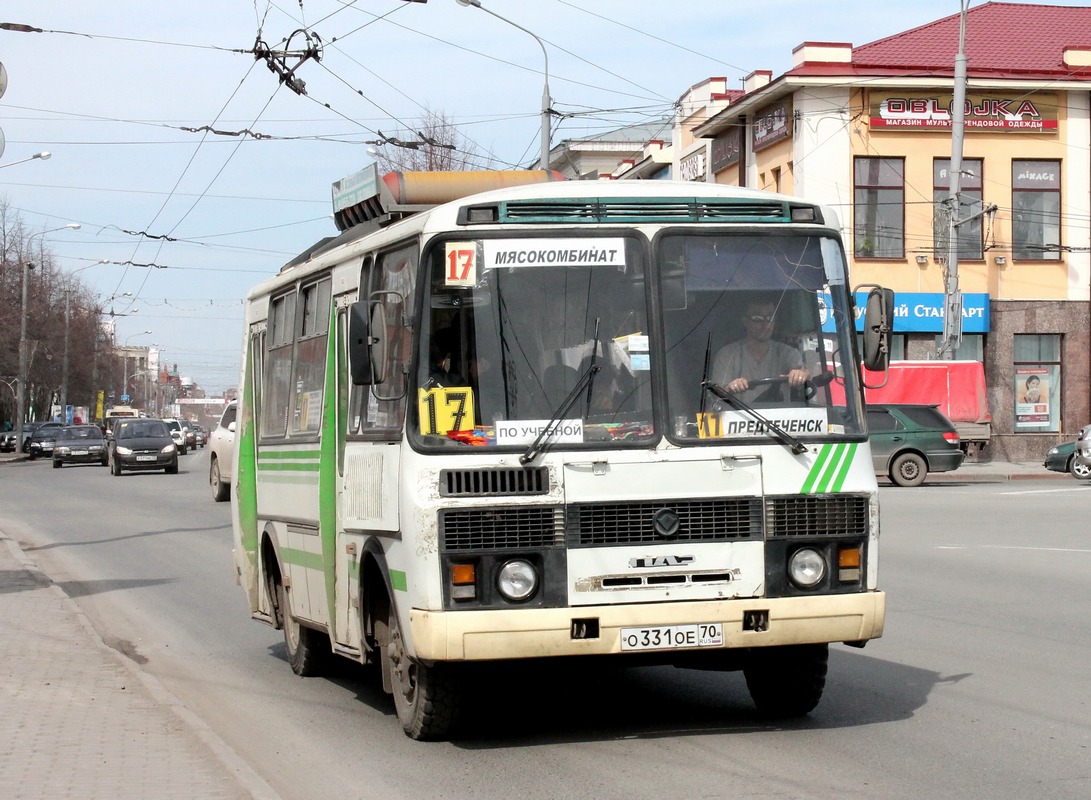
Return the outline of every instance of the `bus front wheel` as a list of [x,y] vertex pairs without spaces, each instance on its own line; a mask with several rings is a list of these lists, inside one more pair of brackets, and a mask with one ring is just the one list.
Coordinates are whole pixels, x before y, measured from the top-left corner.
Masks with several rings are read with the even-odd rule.
[[377,622],[377,633],[382,649],[384,687],[392,692],[397,716],[406,734],[417,741],[443,738],[451,731],[457,717],[460,703],[459,688],[448,665],[427,666],[413,661],[407,653],[394,606],[390,602],[385,620]]
[[828,667],[828,644],[814,644],[761,648],[755,648],[749,655],[743,672],[752,699],[759,711],[767,717],[783,719],[804,716],[814,709],[820,701],[824,689]]

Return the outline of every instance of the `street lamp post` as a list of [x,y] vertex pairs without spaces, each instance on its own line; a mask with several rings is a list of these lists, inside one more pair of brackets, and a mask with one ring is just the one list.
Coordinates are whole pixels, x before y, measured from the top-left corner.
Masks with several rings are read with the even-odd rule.
[[480,0],[456,0],[461,5],[467,7],[475,7],[515,27],[534,38],[542,50],[544,59],[544,83],[541,110],[541,151],[539,168],[547,171],[550,167],[550,134],[551,102],[548,80],[548,54],[542,40],[535,34],[526,28],[499,14],[483,6]]
[[[23,279],[21,293],[21,306],[19,356],[19,371],[16,401],[16,433],[18,445],[21,450],[23,438],[23,423],[26,411],[26,392],[28,351],[27,336],[28,310],[28,293],[29,273],[33,266],[29,259],[25,259],[23,265]],[[77,230],[82,226],[78,223],[69,223],[65,225],[32,234],[28,238],[28,242],[36,236],[44,236],[49,233],[67,229]]]
[[48,151],[44,151],[35,154],[29,157],[5,164],[0,165],[0,169],[12,166],[30,161],[39,159],[42,160],[47,160],[52,156]]

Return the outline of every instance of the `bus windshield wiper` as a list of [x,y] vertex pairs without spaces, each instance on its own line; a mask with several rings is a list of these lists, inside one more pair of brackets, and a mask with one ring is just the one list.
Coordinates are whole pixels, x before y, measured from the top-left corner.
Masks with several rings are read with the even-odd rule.
[[594,375],[602,368],[593,362],[580,377],[576,384],[551,417],[541,432],[520,457],[519,462],[524,465],[532,461],[547,448],[548,442],[543,443],[547,436],[551,436],[553,429],[580,397],[581,392],[586,388],[590,388]]
[[601,368],[597,362],[597,352],[599,345],[599,318],[595,319],[595,332],[589,366],[580,376],[572,390],[564,399],[553,414],[541,432],[520,457],[519,461],[523,466],[532,461],[546,449],[548,445],[546,439],[552,435],[553,429],[575,403],[582,391],[587,390],[587,412],[589,416],[594,377]]
[[799,440],[735,395],[728,391],[719,384],[705,379],[702,383],[703,388],[718,398],[726,402],[735,408],[747,413],[757,421],[763,424],[779,441],[790,449],[793,454],[799,455],[807,451],[807,447]]

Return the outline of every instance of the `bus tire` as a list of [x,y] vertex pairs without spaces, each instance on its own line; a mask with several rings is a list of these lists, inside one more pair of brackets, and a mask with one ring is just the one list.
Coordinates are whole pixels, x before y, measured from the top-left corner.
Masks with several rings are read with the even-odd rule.
[[804,716],[817,706],[823,694],[828,667],[828,644],[799,645],[752,649],[744,668],[745,680],[753,702],[763,716],[782,719]]
[[319,632],[301,625],[291,612],[291,592],[285,590],[282,583],[278,581],[276,586],[278,606],[282,615],[282,626],[289,665],[294,673],[302,677],[314,676],[321,673],[326,652],[322,649],[324,636]]
[[229,499],[230,491],[229,484],[222,481],[217,457],[213,457],[210,466],[210,482],[213,498],[215,502],[223,502]]
[[924,458],[915,453],[903,453],[895,458],[890,469],[890,478],[897,485],[905,487],[915,487],[920,485],[924,482],[928,469]]
[[382,644],[383,671],[388,675],[397,715],[406,735],[415,740],[432,740],[444,738],[450,733],[457,719],[460,705],[460,691],[450,666],[441,664],[427,666],[414,661],[407,656],[394,604],[389,602],[386,620],[377,622],[377,637]]

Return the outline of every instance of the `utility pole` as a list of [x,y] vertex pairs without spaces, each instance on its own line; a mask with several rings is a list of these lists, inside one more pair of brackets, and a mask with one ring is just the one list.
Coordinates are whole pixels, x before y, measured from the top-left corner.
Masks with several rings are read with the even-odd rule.
[[958,281],[958,236],[962,162],[965,122],[965,102],[967,71],[965,48],[966,14],[969,0],[961,0],[958,52],[955,59],[952,111],[952,152],[949,167],[949,194],[947,202],[948,232],[948,253],[944,279],[945,284],[943,341],[936,353],[940,358],[952,359],[962,340],[962,312],[963,300]]

